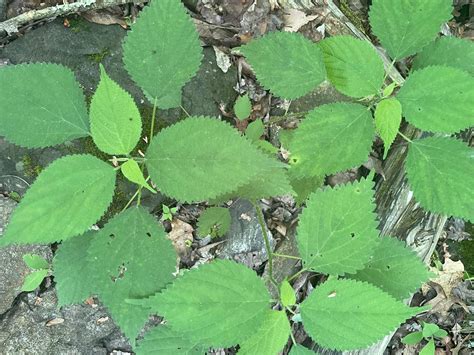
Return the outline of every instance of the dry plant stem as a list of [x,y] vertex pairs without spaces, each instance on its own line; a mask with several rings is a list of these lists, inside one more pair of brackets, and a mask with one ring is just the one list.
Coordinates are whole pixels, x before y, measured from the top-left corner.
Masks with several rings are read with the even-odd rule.
[[0,33],[5,32],[9,35],[17,33],[21,27],[33,21],[37,21],[45,19],[53,19],[57,17],[79,12],[102,9],[118,5],[123,5],[129,3],[141,3],[145,1],[121,0],[79,0],[75,2],[59,5],[38,10],[32,10],[0,23]]
[[257,216],[262,232],[263,237],[264,239],[265,247],[268,258],[269,274],[269,278],[276,288],[278,291],[279,287],[278,282],[274,279],[273,274],[273,255],[265,224],[263,214],[261,208],[256,201],[252,201],[252,203],[256,211]]

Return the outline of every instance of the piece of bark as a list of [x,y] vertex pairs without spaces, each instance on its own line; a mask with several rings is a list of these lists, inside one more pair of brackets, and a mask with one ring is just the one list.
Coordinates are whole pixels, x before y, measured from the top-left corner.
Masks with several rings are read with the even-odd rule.
[[140,3],[145,1],[123,0],[78,0],[77,2],[64,4],[50,7],[43,9],[29,11],[0,23],[0,34],[5,33],[8,35],[12,35],[18,32],[21,27],[31,22],[48,19],[53,19],[57,17],[79,12],[90,10],[96,10],[129,3]]

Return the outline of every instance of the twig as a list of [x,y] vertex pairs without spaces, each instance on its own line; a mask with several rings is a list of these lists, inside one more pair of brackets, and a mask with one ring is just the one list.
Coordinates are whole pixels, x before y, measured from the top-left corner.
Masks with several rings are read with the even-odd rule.
[[102,9],[118,5],[123,5],[129,3],[140,3],[145,1],[138,0],[136,1],[130,0],[78,0],[77,2],[59,5],[38,10],[32,10],[0,23],[0,34],[6,32],[8,36],[17,33],[22,26],[30,22],[46,19],[51,19],[73,13],[86,11]]

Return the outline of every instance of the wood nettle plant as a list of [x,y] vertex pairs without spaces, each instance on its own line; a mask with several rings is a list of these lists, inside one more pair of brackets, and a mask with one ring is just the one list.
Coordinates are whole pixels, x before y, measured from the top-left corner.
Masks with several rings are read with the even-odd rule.
[[[402,118],[428,133],[425,138],[407,142],[406,174],[419,205],[432,212],[474,221],[474,151],[452,135],[474,125],[474,61],[460,59],[474,56],[474,43],[453,38],[435,39],[442,24],[451,18],[451,0],[374,0],[370,10],[371,28],[394,62],[416,54],[413,69],[404,84],[388,82],[382,59],[369,43],[346,36],[330,37],[316,44],[297,33],[275,32],[254,40],[238,49],[251,65],[259,82],[276,96],[292,100],[307,94],[328,78],[338,91],[355,99],[353,103],[334,103],[321,106],[308,113],[298,128],[281,140],[290,157],[286,164],[261,141],[263,122],[250,125],[246,137],[224,121],[211,117],[189,117],[153,135],[156,108],[180,107],[182,86],[197,72],[203,55],[198,34],[184,6],[178,0],[154,0],[143,11],[123,42],[123,59],[126,70],[154,106],[150,135],[142,133],[141,117],[133,98],[100,68],[100,82],[88,108],[72,71],[60,65],[39,62],[0,68],[0,135],[20,146],[39,149],[90,135],[99,149],[121,164],[118,168],[89,154],[68,155],[55,161],[42,172],[18,204],[0,245],[60,243],[52,265],[60,305],[79,303],[96,294],[139,354],[204,354],[208,349],[239,346],[239,354],[279,354],[291,336],[294,343],[290,354],[312,353],[294,341],[290,322],[301,321],[308,334],[323,347],[340,350],[361,349],[371,345],[426,308],[411,308],[402,303],[429,278],[429,271],[411,250],[395,238],[379,235],[375,210],[373,175],[343,186],[317,188],[324,177],[365,163],[377,133],[383,139],[387,152],[398,133]],[[289,281],[277,284],[271,272],[273,255],[264,231],[271,280],[280,293],[279,299],[273,299],[262,278],[242,264],[219,259],[174,277],[177,256],[160,223],[139,204],[143,187],[182,202],[208,201],[219,208],[221,202],[237,196],[253,201],[262,229],[265,223],[258,202],[261,198],[293,194],[303,205],[296,236],[303,270],[329,276],[299,305]],[[127,205],[99,231],[92,230],[112,202],[118,173],[137,185],[136,206]],[[220,236],[229,223],[225,212],[220,208],[211,210],[200,223],[200,232]],[[151,330],[137,343],[137,335],[152,313],[164,317],[164,323]],[[149,144],[144,158],[132,154],[141,137],[146,135]],[[238,115],[244,118],[249,115],[248,103],[238,104]],[[290,283],[296,275],[287,275]]]

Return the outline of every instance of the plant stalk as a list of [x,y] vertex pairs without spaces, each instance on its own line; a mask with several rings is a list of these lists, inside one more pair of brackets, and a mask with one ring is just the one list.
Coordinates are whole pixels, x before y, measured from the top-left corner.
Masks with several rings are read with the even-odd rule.
[[[150,129],[150,137],[149,135],[148,145],[150,145],[153,137],[156,117],[157,105],[157,99],[155,96],[152,113]],[[137,206],[140,206],[141,202],[141,198],[143,186],[140,186],[137,192],[138,196],[137,201]],[[144,159],[141,163],[141,172],[143,173],[145,165],[145,161]],[[148,181],[149,177],[148,177],[146,181]]]
[[406,141],[410,143],[413,143],[413,141],[402,133],[402,132],[399,131],[398,134]]
[[273,283],[277,290],[278,292],[279,288],[278,282],[274,279],[273,274],[273,254],[268,236],[267,231],[264,220],[263,213],[260,206],[259,205],[256,201],[252,201],[252,203],[256,211],[257,216],[262,232],[263,237],[264,239],[265,247],[268,258],[269,274],[269,278],[272,283]]

